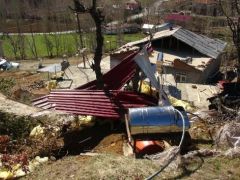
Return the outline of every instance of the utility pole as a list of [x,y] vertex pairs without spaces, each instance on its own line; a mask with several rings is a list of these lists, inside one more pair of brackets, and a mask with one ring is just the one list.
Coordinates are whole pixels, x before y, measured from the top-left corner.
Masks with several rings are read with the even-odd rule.
[[[78,27],[79,36],[80,40],[81,50],[80,49],[79,54],[83,48],[84,48],[82,36],[81,26],[79,17],[79,13],[76,12],[77,21]],[[81,53],[82,55],[84,67],[85,69],[86,67],[86,61],[84,60],[86,60],[84,52]]]

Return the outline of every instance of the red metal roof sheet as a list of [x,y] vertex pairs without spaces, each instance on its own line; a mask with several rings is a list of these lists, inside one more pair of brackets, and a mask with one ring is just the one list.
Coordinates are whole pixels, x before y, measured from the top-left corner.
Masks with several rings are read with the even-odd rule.
[[[104,85],[106,89],[113,90],[118,90],[122,88],[134,75],[136,70],[136,66],[137,66],[133,59],[134,57],[138,52],[133,52],[133,53],[129,55],[119,64],[105,74],[103,76]],[[96,84],[96,80],[95,80],[88,83],[78,87],[75,89],[86,89],[90,90],[97,89]]]
[[122,62],[107,73],[103,76],[105,87],[105,89],[112,89],[110,90],[97,90],[96,84],[96,80],[88,83],[77,88],[73,90],[54,90],[48,95],[34,100],[32,105],[45,109],[53,109],[61,111],[68,113],[79,115],[89,115],[107,118],[117,119],[124,115],[127,112],[128,108],[132,108],[157,105],[158,101],[154,98],[146,95],[134,92],[124,91],[118,90],[123,87],[125,83],[131,79],[134,75],[136,70],[136,65],[133,59],[138,52],[134,52],[134,53],[125,58]]
[[48,95],[41,98],[36,99],[33,103],[33,105],[44,109],[53,109],[73,114],[82,115],[89,115],[108,118],[118,118],[125,114],[128,108],[140,107],[149,106],[153,106],[157,105],[157,100],[154,98],[146,95],[133,92],[112,90],[113,91],[91,90],[54,90]]

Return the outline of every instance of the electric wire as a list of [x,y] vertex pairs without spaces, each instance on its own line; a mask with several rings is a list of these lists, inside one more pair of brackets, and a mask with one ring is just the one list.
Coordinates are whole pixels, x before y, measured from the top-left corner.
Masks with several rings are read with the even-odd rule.
[[183,115],[180,111],[175,108],[175,110],[181,117],[183,125],[182,128],[182,134],[180,142],[178,146],[178,150],[170,160],[159,170],[147,178],[145,179],[147,180],[151,180],[158,175],[166,168],[168,167],[170,163],[174,160],[179,153],[183,143],[185,135],[185,128],[186,130],[185,124],[185,120]]

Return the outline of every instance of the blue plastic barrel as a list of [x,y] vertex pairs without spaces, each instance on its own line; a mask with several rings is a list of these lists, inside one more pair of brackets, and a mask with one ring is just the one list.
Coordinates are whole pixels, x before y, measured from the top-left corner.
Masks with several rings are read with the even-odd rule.
[[[129,125],[130,131],[132,135],[140,134],[155,133],[164,133],[177,132],[181,132],[182,130],[182,125],[183,125],[181,117],[177,111],[175,110],[173,106],[166,106],[162,107],[151,107],[137,108],[133,108],[129,109],[128,119],[129,121]],[[190,128],[190,123],[188,118],[186,112],[182,110],[181,113],[183,114],[185,122],[186,129]]]

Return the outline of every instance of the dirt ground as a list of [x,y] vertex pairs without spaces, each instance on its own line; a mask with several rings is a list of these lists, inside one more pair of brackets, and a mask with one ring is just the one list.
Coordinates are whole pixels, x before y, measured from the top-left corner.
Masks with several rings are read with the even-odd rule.
[[[158,163],[144,159],[137,159],[133,157],[125,157],[122,150],[123,144],[126,140],[124,131],[116,132],[112,132],[104,128],[98,128],[93,127],[77,132],[73,132],[68,135],[65,140],[70,144],[66,144],[69,149],[66,152],[69,153],[55,161],[50,161],[46,164],[40,166],[37,170],[23,178],[28,180],[33,179],[37,179],[41,180],[46,179],[124,179],[145,179],[155,172],[160,169],[160,165]],[[239,168],[240,159],[236,158],[232,159],[220,156],[205,158],[197,157],[186,164],[184,172],[182,169],[174,169],[168,168],[157,177],[154,179],[199,179],[203,180],[214,179],[240,179],[240,173]],[[193,142],[196,146],[196,148],[204,148],[213,149],[213,143],[207,131],[201,122],[194,125],[190,132]],[[80,154],[86,152],[96,153],[99,155],[93,156],[85,156]],[[72,138],[72,142],[68,140]],[[89,139],[86,137],[92,137]]]
[[[38,73],[36,72],[38,68],[39,62],[40,61],[32,60],[21,60],[23,61],[19,61],[20,65],[20,69],[18,70],[2,71],[0,73],[0,80],[3,79],[11,80],[13,83],[12,87],[9,87],[9,89],[3,89],[5,95],[14,100],[22,102],[27,104],[31,104],[31,100],[38,97],[48,94],[49,92],[46,88],[46,83],[49,79],[49,74],[47,73]],[[42,64],[45,66],[56,63],[60,64],[62,60],[61,58],[57,58],[53,59],[43,59]],[[81,58],[76,57],[72,57],[68,59],[71,65],[72,66],[76,67],[80,62],[81,64]],[[78,75],[77,74],[78,80],[82,78]]]
[[[20,63],[20,70],[27,71],[36,71],[38,67],[39,63],[39,61],[37,60],[21,60],[16,62]],[[60,58],[55,58],[51,59],[47,58],[43,58],[42,60],[42,64],[45,65],[53,64],[58,63],[62,63],[60,62],[64,59]],[[69,61],[71,65],[76,65],[81,62],[82,62],[82,59],[79,57],[69,57],[68,60]],[[89,55],[90,57],[92,56],[90,55]]]
[[10,98],[14,100],[29,104],[31,103],[31,100],[40,96],[44,95],[48,93],[48,91],[45,87],[44,80],[44,76],[43,74],[33,73],[26,71],[8,71],[4,72],[0,72],[0,79],[5,79],[12,80],[13,82],[12,87],[8,87],[11,89],[5,89],[3,93],[9,97]]

